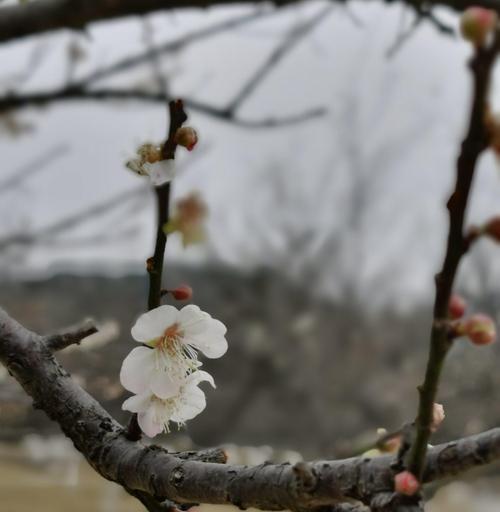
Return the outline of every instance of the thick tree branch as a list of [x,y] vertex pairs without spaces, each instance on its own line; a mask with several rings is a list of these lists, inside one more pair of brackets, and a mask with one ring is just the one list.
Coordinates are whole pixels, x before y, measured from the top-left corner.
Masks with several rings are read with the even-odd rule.
[[[235,466],[198,461],[192,454],[170,454],[160,447],[148,446],[128,440],[122,427],[94,399],[78,386],[56,360],[43,337],[27,330],[0,309],[0,360],[34,400],[34,406],[43,410],[57,423],[95,470],[104,477],[120,484],[128,490],[146,493],[158,500],[168,499],[177,503],[197,503],[234,504],[241,507],[251,506],[265,510],[298,509],[336,505],[340,502],[358,500],[368,505],[383,493],[392,493],[393,480],[392,457],[381,457],[373,459],[355,458],[336,461],[319,461],[292,466],[288,464],[264,464],[257,466]],[[426,482],[442,478],[500,459],[500,427],[484,433],[432,448],[427,455],[424,476]]]
[[[98,21],[133,15],[140,15],[161,10],[169,10],[187,8],[204,8],[216,5],[232,5],[243,3],[235,0],[113,0],[104,2],[96,0],[37,0],[37,2],[0,8],[0,42],[9,41],[27,36],[60,29],[83,29],[90,23]],[[268,0],[255,0],[253,4],[267,4],[272,3],[279,6],[291,3],[297,0],[276,0],[272,2]]]
[[[112,0],[104,2],[96,0],[39,0],[27,4],[4,7],[0,9],[0,42],[10,41],[28,36],[61,29],[84,29],[89,23],[134,15],[140,15],[161,10],[170,10],[188,8],[205,8],[215,6],[242,5],[242,0]],[[472,5],[478,5],[495,10],[500,13],[500,0],[435,0],[428,2],[429,6],[445,6],[457,11],[461,11]],[[251,4],[271,4],[277,7],[298,2],[295,0],[253,0]],[[386,4],[401,1],[410,6],[418,8],[423,4],[420,0],[385,0]],[[345,0],[333,0],[343,4]]]

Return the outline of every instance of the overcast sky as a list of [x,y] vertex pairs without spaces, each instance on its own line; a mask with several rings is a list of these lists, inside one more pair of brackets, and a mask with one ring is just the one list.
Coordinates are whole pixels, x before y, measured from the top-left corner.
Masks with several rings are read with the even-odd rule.
[[[322,235],[344,223],[345,199],[351,197],[352,172],[360,172],[371,180],[369,202],[360,224],[361,242],[351,249],[364,252],[362,273],[369,279],[390,263],[404,266],[397,279],[396,290],[415,297],[429,289],[440,261],[446,224],[444,203],[451,187],[458,144],[465,128],[470,81],[465,66],[471,48],[458,38],[446,37],[424,22],[391,59],[386,56],[403,27],[412,24],[412,14],[401,6],[351,2],[349,14],[339,6],[273,70],[238,113],[244,119],[287,116],[312,107],[326,106],[329,114],[320,119],[281,129],[245,129],[190,111],[190,123],[198,129],[201,141],[196,153],[181,155],[174,193],[177,198],[194,189],[201,191],[210,207],[210,249],[196,248],[183,251],[176,237],[169,239],[167,257],[194,261],[209,255],[232,265],[261,265],[288,248],[280,233],[283,218],[316,226],[316,243],[321,245]],[[141,141],[162,139],[166,126],[164,106],[133,101],[126,103],[61,103],[20,112],[19,118],[33,125],[33,131],[15,139],[0,132],[0,150],[3,157],[1,180],[12,175],[56,146],[70,149],[34,177],[0,197],[1,236],[26,228],[32,233],[68,215],[144,184],[143,180],[125,170],[123,163]],[[291,25],[325,7],[324,2],[309,2],[306,7],[291,9],[192,45],[178,53],[161,59],[174,93],[222,107],[266,57]],[[144,261],[152,250],[154,212],[151,197],[147,193],[125,207],[58,237],[71,243],[53,244],[28,251],[24,263],[30,271],[44,272],[72,264],[117,269]],[[76,77],[141,49],[143,28],[137,18],[90,26],[89,35],[76,37],[87,56],[77,69]],[[171,40],[186,32],[247,11],[248,7],[202,11],[191,10],[151,16],[156,43]],[[74,34],[61,33],[44,36],[45,60],[23,87],[26,91],[59,86],[66,79],[65,50]],[[481,162],[470,212],[472,222],[480,222],[498,210],[500,185],[498,165],[489,153]],[[5,91],[10,76],[24,69],[34,42],[30,40],[6,45],[0,50],[1,86]],[[265,173],[275,167],[302,207],[299,214],[281,200]],[[112,78],[105,85],[151,84],[151,69],[147,64],[136,71]],[[80,248],[76,241],[103,230],[125,232],[127,236],[112,243]],[[455,27],[458,21],[450,12],[437,10],[441,19]]]

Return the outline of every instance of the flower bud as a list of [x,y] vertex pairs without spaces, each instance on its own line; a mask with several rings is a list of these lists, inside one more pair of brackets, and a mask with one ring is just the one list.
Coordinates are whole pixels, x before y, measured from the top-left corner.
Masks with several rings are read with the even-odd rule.
[[420,484],[416,477],[412,473],[408,471],[404,471],[397,474],[394,479],[395,489],[396,492],[407,496],[411,496],[415,494],[420,489]]
[[467,335],[471,342],[477,345],[487,345],[493,343],[496,338],[496,330],[494,322],[490,317],[484,314],[474,314],[464,324],[463,328],[465,335]]
[[170,292],[174,299],[181,301],[191,300],[193,293],[193,289],[189,286],[184,284],[185,285],[181,285],[176,288],[172,290],[170,290]]
[[438,403],[434,403],[433,406],[432,417],[432,421],[430,427],[431,432],[436,432],[441,424],[444,420],[445,418],[445,414],[443,405]]
[[476,46],[482,46],[486,41],[488,35],[496,25],[498,18],[497,14],[494,11],[480,7],[468,7],[462,15],[460,23],[460,28],[462,36]]
[[484,229],[484,233],[491,237],[493,239],[497,242],[500,242],[500,216],[498,216],[493,218],[485,225]]
[[198,141],[198,136],[196,131],[191,127],[182,127],[177,130],[174,140],[177,144],[184,147],[189,151],[193,150]]
[[450,318],[455,320],[460,318],[464,315],[467,305],[465,300],[461,296],[457,294],[453,294],[450,299],[448,307],[448,311]]

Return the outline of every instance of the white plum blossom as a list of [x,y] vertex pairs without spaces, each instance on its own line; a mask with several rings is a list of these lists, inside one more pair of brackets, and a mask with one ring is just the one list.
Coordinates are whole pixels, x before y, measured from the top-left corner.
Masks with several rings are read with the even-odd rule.
[[175,165],[173,159],[162,159],[161,148],[162,147],[147,143],[140,146],[137,151],[137,156],[127,161],[126,166],[134,172],[140,175],[147,175],[155,186],[159,186],[169,182],[175,177]]
[[196,371],[186,376],[175,395],[166,399],[160,398],[150,391],[146,391],[140,394],[132,396],[123,403],[122,409],[132,412],[137,414],[138,424],[142,431],[149,437],[153,437],[164,431],[169,433],[169,423],[174,422],[180,425],[193,418],[203,411],[206,406],[206,400],[204,392],[198,387],[201,382],[208,381],[215,389],[215,384],[211,375],[204,371]]
[[120,380],[124,388],[136,394],[151,393],[164,400],[175,396],[187,374],[195,371],[202,364],[197,360],[198,350],[209,358],[219,358],[227,351],[227,343],[225,336],[227,329],[223,323],[215,319],[195,305],[188,305],[179,310],[173,306],[163,305],[141,315],[131,330],[132,337],[137,341],[146,345],[133,349],[123,362],[120,374]]

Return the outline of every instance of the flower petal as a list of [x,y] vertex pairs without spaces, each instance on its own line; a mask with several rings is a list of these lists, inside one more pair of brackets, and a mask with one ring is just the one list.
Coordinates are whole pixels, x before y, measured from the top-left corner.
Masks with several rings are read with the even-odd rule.
[[181,382],[171,377],[168,372],[161,370],[154,370],[151,376],[150,383],[150,388],[153,393],[158,397],[162,399],[167,399],[173,397],[177,395],[181,386]]
[[173,159],[166,160],[162,160],[154,163],[149,163],[147,162],[143,164],[143,168],[148,175],[155,186],[159,186],[169,182],[175,177],[175,165]]
[[162,335],[167,327],[176,322],[179,312],[175,307],[168,305],[164,305],[143,314],[138,318],[131,330],[131,334],[134,339],[139,342],[148,342]]
[[206,405],[206,400],[205,395],[201,389],[195,386],[192,386],[187,389],[183,395],[183,401],[172,416],[171,420],[178,423],[182,423],[195,417],[205,409]]
[[164,426],[156,422],[155,413],[154,407],[151,405],[146,411],[138,414],[138,423],[140,428],[148,437],[152,438],[159,434],[163,431]]
[[192,373],[186,378],[186,382],[184,386],[185,389],[190,388],[194,386],[198,386],[202,382],[209,382],[215,390],[216,386],[212,375],[207,372],[202,370],[199,370]]
[[225,325],[221,322],[212,318],[208,313],[201,311],[199,307],[195,305],[188,305],[181,309],[179,313],[179,323],[184,334],[182,343],[190,345],[199,350],[210,358],[219,358],[226,352],[228,347],[226,339],[224,337],[227,331]]
[[122,405],[122,410],[125,410],[136,413],[140,413],[146,411],[150,405],[151,394],[150,392],[146,392],[139,395],[135,395],[131,397],[124,401]]
[[155,361],[154,350],[146,347],[136,347],[130,352],[124,360],[120,372],[120,382],[124,388],[134,393],[141,393],[145,391],[149,388],[150,375],[154,368]]

